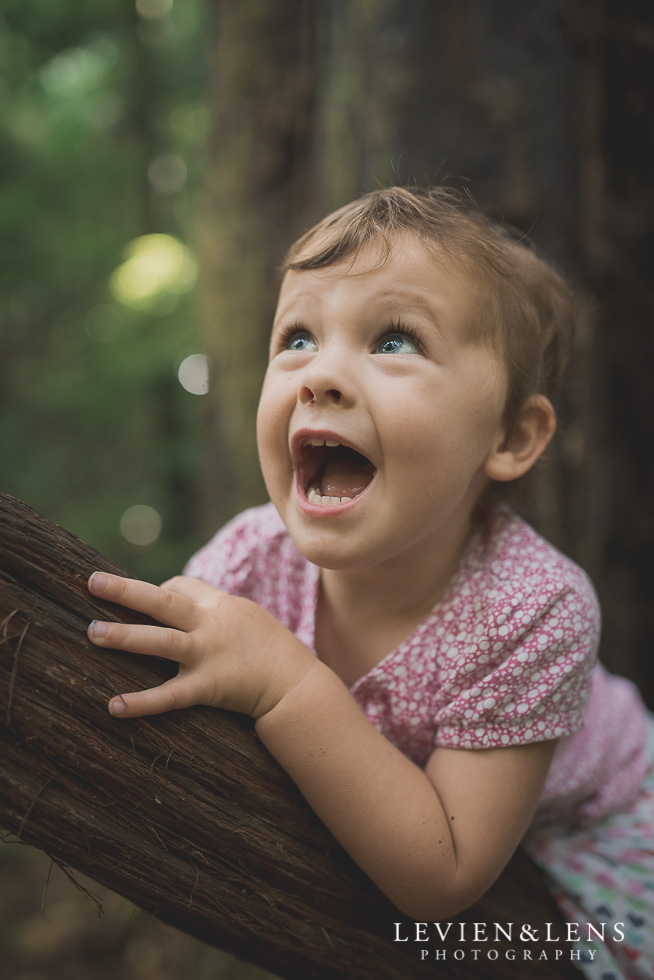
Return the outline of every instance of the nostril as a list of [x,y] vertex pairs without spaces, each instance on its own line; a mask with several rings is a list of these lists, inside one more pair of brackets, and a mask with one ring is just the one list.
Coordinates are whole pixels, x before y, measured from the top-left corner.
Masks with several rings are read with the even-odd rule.
[[299,400],[304,404],[310,404],[318,400],[323,396],[336,402],[341,399],[342,395],[339,389],[331,388],[322,388],[316,385],[315,391],[306,385],[302,385],[299,390]]

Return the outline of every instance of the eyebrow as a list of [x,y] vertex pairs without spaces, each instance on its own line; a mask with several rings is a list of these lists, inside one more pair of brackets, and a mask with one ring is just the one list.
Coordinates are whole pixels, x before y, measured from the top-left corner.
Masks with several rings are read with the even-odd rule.
[[420,317],[427,316],[440,336],[445,338],[443,310],[424,298],[419,290],[409,289],[406,293],[401,290],[385,290],[380,292],[372,302],[376,305],[378,301],[381,308],[385,305],[401,306],[402,310],[407,316],[416,315]]
[[[444,326],[444,311],[438,305],[428,301],[421,290],[416,287],[409,286],[397,288],[381,288],[372,298],[369,305],[373,312],[378,310],[381,315],[428,317],[431,325],[440,338],[447,342],[447,336]],[[296,312],[296,308],[306,299],[312,300],[314,295],[311,289],[298,291],[290,304],[286,304],[276,311],[272,324],[272,331],[295,321],[301,322],[304,317],[304,311]]]

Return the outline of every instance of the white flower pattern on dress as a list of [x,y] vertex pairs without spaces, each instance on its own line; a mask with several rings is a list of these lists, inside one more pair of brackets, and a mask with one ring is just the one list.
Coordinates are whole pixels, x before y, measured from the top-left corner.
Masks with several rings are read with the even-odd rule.
[[[500,508],[489,522],[475,529],[461,562],[443,598],[402,644],[353,685],[350,691],[372,724],[421,767],[437,745],[466,749],[494,748],[560,739],[536,818],[585,824],[615,810],[635,796],[647,764],[643,750],[646,712],[633,686],[623,679],[609,676],[596,662],[600,620],[595,592],[586,574],[507,508]],[[224,590],[250,598],[265,607],[313,650],[319,571],[298,552],[272,503],[240,513],[191,559],[184,572]]]

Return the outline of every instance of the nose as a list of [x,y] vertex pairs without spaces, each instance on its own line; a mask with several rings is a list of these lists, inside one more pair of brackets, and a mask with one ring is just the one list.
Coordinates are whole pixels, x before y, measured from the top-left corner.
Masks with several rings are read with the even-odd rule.
[[353,402],[355,397],[354,384],[350,378],[342,356],[336,356],[332,353],[316,359],[308,367],[301,380],[298,390],[298,399],[303,405],[320,404],[334,404],[338,403],[344,406]]
[[311,386],[305,384],[301,385],[298,393],[299,401],[305,405],[322,401],[340,402],[342,394],[338,388],[321,386],[314,382]]

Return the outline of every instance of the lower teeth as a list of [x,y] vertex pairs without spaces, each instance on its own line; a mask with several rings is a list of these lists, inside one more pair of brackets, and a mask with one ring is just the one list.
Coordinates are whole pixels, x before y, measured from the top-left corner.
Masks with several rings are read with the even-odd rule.
[[336,496],[321,495],[317,489],[311,488],[307,496],[309,502],[315,505],[322,506],[334,506],[351,500],[353,498],[349,496],[338,497]]

